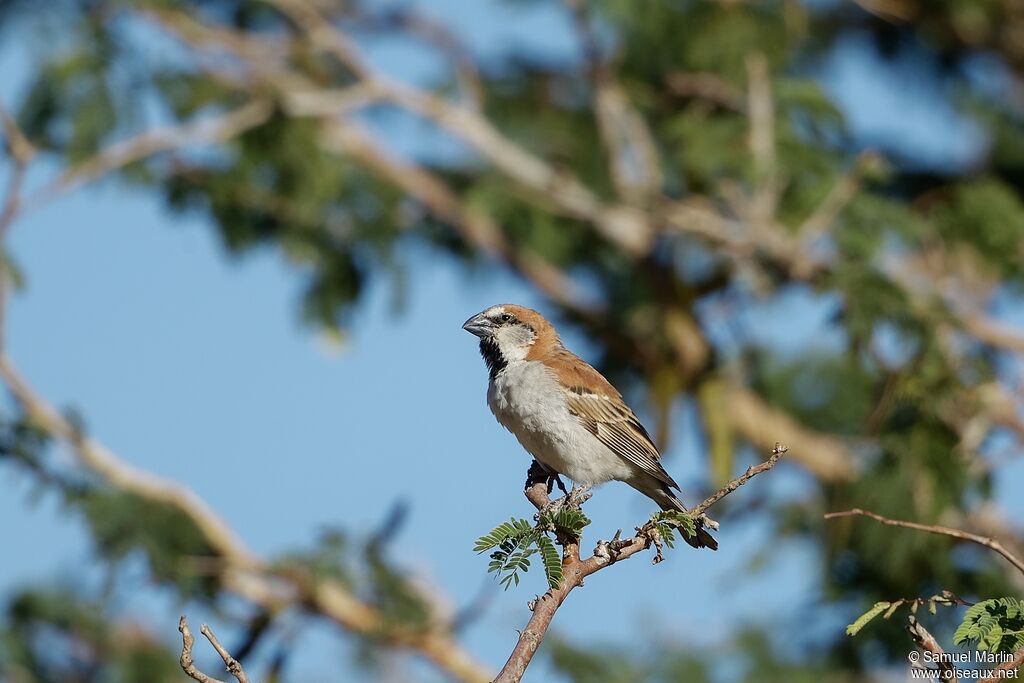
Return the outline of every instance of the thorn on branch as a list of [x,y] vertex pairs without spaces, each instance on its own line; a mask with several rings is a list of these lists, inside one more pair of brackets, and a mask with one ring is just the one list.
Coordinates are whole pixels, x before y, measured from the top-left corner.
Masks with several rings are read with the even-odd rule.
[[[179,620],[179,625],[178,629],[182,636],[183,645],[179,663],[185,674],[199,683],[225,683],[225,682],[210,676],[201,671],[195,665],[192,654],[195,639],[188,625],[186,617],[182,615]],[[227,650],[219,641],[208,625],[202,624],[201,633],[207,639],[223,661],[228,672],[240,683],[250,683],[248,676],[241,664]]]

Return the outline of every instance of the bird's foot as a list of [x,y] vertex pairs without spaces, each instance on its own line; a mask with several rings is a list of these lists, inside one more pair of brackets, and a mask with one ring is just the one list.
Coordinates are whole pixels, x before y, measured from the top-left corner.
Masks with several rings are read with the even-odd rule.
[[534,518],[534,519],[539,522],[543,520],[550,520],[556,516],[564,506],[566,504],[567,496],[563,496],[547,503],[546,505],[539,509]]
[[551,471],[534,459],[529,469],[524,489],[529,489],[533,486],[539,483],[546,484],[547,494],[551,493],[556,484],[563,494],[568,494],[567,489],[557,473]]
[[590,485],[574,485],[571,491],[564,498],[570,506],[579,507],[593,496]]

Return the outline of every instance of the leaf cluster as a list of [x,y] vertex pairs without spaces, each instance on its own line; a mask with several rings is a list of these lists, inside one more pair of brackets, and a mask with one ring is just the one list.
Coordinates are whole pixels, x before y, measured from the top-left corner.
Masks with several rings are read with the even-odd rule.
[[592,521],[577,506],[561,505],[554,509],[545,510],[539,514],[537,524],[532,524],[524,519],[513,518],[500,524],[475,542],[474,551],[479,554],[491,550],[488,573],[495,573],[505,589],[520,582],[520,574],[528,571],[531,565],[531,557],[539,554],[549,588],[558,588],[563,579],[561,558],[553,539],[566,536],[578,540],[584,529]]
[[956,646],[973,645],[979,650],[1000,653],[1016,652],[1024,647],[1024,602],[1010,596],[982,601],[970,607],[967,611],[962,622],[955,632],[953,638]]
[[855,636],[869,623],[879,615],[883,615],[884,619],[888,620],[900,607],[907,606],[912,614],[916,614],[918,609],[922,605],[926,605],[929,612],[934,616],[937,612],[937,606],[953,606],[964,603],[950,593],[945,592],[942,594],[934,595],[929,598],[901,599],[894,601],[880,601],[876,603],[867,611],[846,627],[846,633],[850,636]]
[[683,538],[692,538],[696,536],[696,527],[694,519],[687,514],[679,511],[671,510],[655,513],[651,518],[650,523],[667,547],[675,548],[675,531],[679,531]]

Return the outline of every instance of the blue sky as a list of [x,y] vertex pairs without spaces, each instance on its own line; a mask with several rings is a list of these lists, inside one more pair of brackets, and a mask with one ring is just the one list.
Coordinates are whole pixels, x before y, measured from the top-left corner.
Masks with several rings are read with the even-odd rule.
[[[503,593],[485,575],[486,559],[471,553],[472,540],[508,516],[532,513],[519,489],[529,460],[513,438],[498,426],[484,404],[486,374],[473,338],[459,328],[468,315],[502,300],[543,307],[534,295],[508,274],[488,269],[469,276],[435,253],[416,258],[406,308],[396,315],[387,287],[374,283],[343,346],[332,345],[298,320],[301,278],[277,251],[266,249],[231,259],[202,220],[166,215],[155,198],[106,184],[76,194],[16,224],[10,248],[29,278],[29,288],[13,300],[8,321],[10,353],[36,388],[59,405],[79,408],[91,433],[130,463],[188,485],[215,508],[258,553],[273,554],[313,542],[318,530],[331,525],[368,533],[398,500],[410,505],[408,523],[392,548],[397,558],[463,606],[485,585],[494,592],[487,612],[465,635],[466,646],[483,660],[500,666],[527,616],[525,601],[543,589],[535,571],[519,589]],[[777,619],[817,600],[814,557],[795,543],[753,578],[736,581],[768,527],[754,518],[724,527],[720,553],[678,552],[655,569],[640,557],[596,577],[559,612],[555,628],[571,626],[573,638],[628,643],[644,637],[712,644],[735,626]],[[81,567],[93,557],[82,525],[46,494],[32,504],[28,480],[0,469],[0,544],[28,551],[9,553],[0,567],[0,592],[38,580],[82,581]],[[914,110],[912,123],[893,115],[910,98],[879,64],[850,53],[827,66],[833,88],[859,136],[878,139],[924,130],[968,130],[946,111]],[[476,51],[490,58],[510,46],[567,55],[562,17],[516,4],[448,0],[429,4],[429,10],[467,36]],[[611,484],[588,503],[593,538],[636,523],[650,513],[648,502],[626,487]],[[121,598],[125,608],[173,643],[180,605],[142,583]],[[307,681],[339,680],[337,642],[322,629],[302,638],[293,666]],[[679,406],[680,438],[666,454],[666,466],[687,489],[696,486],[703,459],[686,406]],[[0,96],[9,103],[25,65],[25,45],[6,43],[0,51]],[[381,45],[375,54],[380,64],[403,77],[418,78],[430,73],[408,48]],[[804,474],[784,464],[778,474],[757,484],[776,492],[800,490]],[[971,153],[959,143],[934,148],[935,159]],[[416,133],[405,123],[396,128],[395,146],[408,146]],[[587,341],[569,334],[567,343],[587,356]],[[845,615],[826,617],[825,632],[843,626]],[[457,492],[445,482],[460,472]],[[609,604],[622,616],[608,619]],[[549,680],[540,670],[531,680]]]

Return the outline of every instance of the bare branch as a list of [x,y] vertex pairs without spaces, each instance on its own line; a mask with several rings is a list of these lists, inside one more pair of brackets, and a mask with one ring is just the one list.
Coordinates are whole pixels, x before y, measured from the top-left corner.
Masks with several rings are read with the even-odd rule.
[[[1024,648],[1016,652],[1011,660],[999,664],[992,669],[992,673],[1008,671],[1015,671],[1023,666],[1024,666]],[[989,676],[992,678],[997,678],[994,676]]]
[[188,625],[186,617],[184,615],[180,617],[178,629],[182,636],[183,645],[179,662],[182,669],[187,675],[200,683],[225,683],[219,679],[214,678],[204,673],[196,667],[192,653],[195,640]]
[[701,504],[690,510],[690,514],[696,517],[703,515],[705,511],[757,475],[767,471],[774,467],[781,457],[787,452],[788,448],[776,442],[768,460],[755,466],[749,466],[743,475],[731,481],[706,499]]
[[945,651],[931,633],[911,613],[907,630],[916,644],[923,650],[930,652],[938,663],[938,670],[943,673],[939,680],[957,682],[959,678],[959,673],[954,665],[944,657]]
[[593,90],[592,107],[608,160],[609,174],[620,196],[631,203],[640,204],[660,193],[663,180],[656,144],[647,123],[630,101],[626,92],[602,57],[598,41],[591,26],[586,3],[582,0],[564,0],[573,18],[574,26],[583,51]]
[[[200,683],[225,683],[206,674],[195,666],[192,654],[195,639],[190,630],[185,616],[180,616],[178,629],[182,636],[183,643],[181,655],[179,660],[182,670],[190,677]],[[244,669],[238,661],[234,659],[218,640],[208,625],[203,624],[200,631],[207,639],[223,660],[227,670],[235,677],[238,683],[249,683],[249,679]]]
[[468,98],[468,105],[477,110],[483,105],[483,88],[478,67],[468,47],[458,35],[443,24],[423,15],[405,8],[396,7],[387,9],[383,15],[377,16],[359,17],[360,28],[387,28],[393,26],[430,45],[446,56],[453,66],[458,84],[464,96]]
[[1024,573],[1024,562],[999,541],[992,538],[975,534],[958,529],[934,525],[929,525],[906,521],[891,519],[870,511],[857,508],[844,511],[828,513],[823,517],[827,520],[845,517],[858,516],[865,516],[883,524],[952,537],[956,539],[971,542],[989,548],[1002,556],[1021,572]]
[[90,158],[68,169],[25,201],[25,210],[33,209],[84,184],[97,180],[128,165],[158,153],[192,146],[222,142],[265,122],[272,112],[271,102],[256,100],[223,115],[186,124],[147,131],[131,138],[111,145]]
[[240,663],[232,657],[225,647],[218,640],[212,630],[207,624],[203,624],[201,628],[201,632],[208,640],[223,660],[228,671],[237,679],[238,683],[249,683],[248,677]]
[[3,132],[6,144],[13,158],[19,165],[26,166],[31,162],[35,154],[35,149],[13,117],[4,106],[0,106],[0,128]]
[[35,149],[15,120],[4,107],[0,104],[0,127],[3,131],[5,143],[13,162],[6,191],[0,211],[0,264],[0,349],[3,348],[8,290],[12,275],[8,270],[10,266],[10,258],[3,243],[13,224],[20,212],[23,202],[23,187],[29,166],[35,155]]

